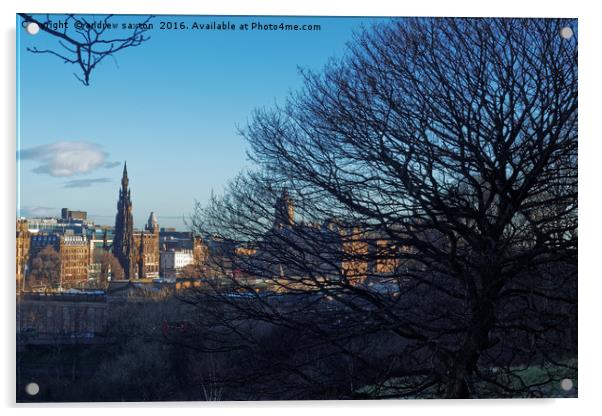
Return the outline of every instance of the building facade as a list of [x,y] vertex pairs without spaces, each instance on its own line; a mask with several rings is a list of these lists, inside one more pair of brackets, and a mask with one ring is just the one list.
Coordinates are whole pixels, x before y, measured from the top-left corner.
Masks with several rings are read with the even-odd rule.
[[88,274],[90,263],[90,247],[86,236],[80,235],[72,235],[67,234],[60,236],[59,251],[61,268],[60,273],[62,287],[73,287],[80,286],[86,283],[88,279]]
[[67,208],[62,208],[61,211],[61,219],[64,221],[86,221],[87,219],[87,212],[83,211],[78,211],[70,210]]
[[[59,282],[53,282],[53,286],[65,288],[74,287],[81,287],[87,282],[89,275],[89,270],[91,262],[89,241],[85,235],[79,235],[68,232],[64,234],[52,233],[42,233],[30,236],[30,255],[28,261],[29,265],[43,249],[50,246],[58,253],[60,259]],[[35,285],[37,282],[28,282],[29,285]]]
[[[408,259],[413,251],[411,247],[400,245],[376,227],[348,223],[332,218],[327,219],[321,224],[295,221],[295,203],[285,188],[275,202],[273,227],[257,244],[257,249],[238,249],[230,256],[238,262],[243,273],[260,278],[282,282],[281,287],[287,289],[305,289],[303,282],[322,281],[323,284],[340,282],[352,285],[361,285],[375,281],[379,282],[401,277],[408,271]],[[237,264],[232,264],[233,272],[237,271]],[[303,261],[294,261],[302,257]]]
[[161,265],[162,277],[171,278],[179,277],[181,270],[187,266],[195,264],[195,262],[193,250],[183,249],[179,250],[172,250],[161,252]]
[[27,220],[23,219],[17,219],[16,226],[16,285],[17,291],[24,290],[24,280],[27,269],[27,265],[29,260],[30,250],[30,234],[28,227]]
[[131,262],[136,265],[135,274],[138,279],[149,278],[155,278],[159,277],[160,265],[159,238],[159,226],[154,212],[151,213],[143,231],[139,232],[134,232],[134,250],[132,254]]

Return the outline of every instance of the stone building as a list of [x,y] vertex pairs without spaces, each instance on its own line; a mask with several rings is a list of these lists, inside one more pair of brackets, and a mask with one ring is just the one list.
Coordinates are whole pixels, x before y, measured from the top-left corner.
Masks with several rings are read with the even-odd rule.
[[[28,264],[31,265],[32,260],[45,248],[50,246],[58,253],[60,260],[59,281],[52,284],[65,288],[82,286],[87,282],[90,264],[90,247],[86,235],[78,235],[71,232],[67,232],[63,234],[53,233],[42,233],[34,235],[30,237],[30,253]],[[28,282],[28,285],[35,285],[35,282]]]
[[155,214],[152,211],[143,231],[133,233],[134,249],[131,255],[131,262],[136,265],[135,270],[136,277],[140,279],[145,278],[155,278],[159,277],[160,262],[159,243],[159,228]]
[[361,283],[366,279],[368,271],[368,257],[370,245],[365,239],[365,235],[358,227],[354,227],[349,230],[339,230],[340,241],[341,245],[341,272],[350,282],[357,283]]
[[17,219],[16,226],[16,287],[18,292],[24,289],[24,278],[26,273],[28,260],[29,260],[30,248],[30,234],[28,228],[27,220],[23,219]]
[[160,233],[160,246],[162,252],[184,250],[191,250],[193,254],[193,259],[195,264],[200,264],[204,262],[208,255],[208,248],[202,237],[191,232],[176,231],[175,229],[161,228]]
[[193,258],[195,264],[205,264],[207,260],[209,254],[207,246],[203,240],[200,236],[192,236],[193,248]]
[[182,270],[188,266],[194,265],[194,256],[192,250],[184,249],[171,249],[161,253],[161,264],[162,276],[168,278],[174,278],[178,277]]
[[90,247],[86,236],[80,235],[73,235],[65,234],[60,237],[59,244],[59,251],[61,268],[60,273],[62,287],[72,287],[84,284],[88,279],[88,269],[90,265]]
[[62,208],[61,211],[61,220],[66,221],[86,221],[87,219],[87,212],[83,211],[80,211],[70,210],[67,208]]
[[244,269],[253,276],[281,281],[284,288],[291,289],[302,289],[306,285],[334,283],[341,281],[353,285],[365,284],[368,279],[380,281],[401,276],[407,268],[407,260],[412,249],[398,244],[385,233],[379,231],[377,227],[362,226],[333,219],[327,219],[321,224],[306,223],[302,221],[295,221],[294,201],[285,188],[275,203],[273,226],[256,245],[258,250],[249,252],[236,251],[232,256],[238,264],[231,267]]
[[24,344],[49,345],[91,343],[100,336],[104,335],[107,328],[108,312],[106,295],[96,292],[87,292],[67,293],[21,293],[17,294],[16,323],[17,343]]

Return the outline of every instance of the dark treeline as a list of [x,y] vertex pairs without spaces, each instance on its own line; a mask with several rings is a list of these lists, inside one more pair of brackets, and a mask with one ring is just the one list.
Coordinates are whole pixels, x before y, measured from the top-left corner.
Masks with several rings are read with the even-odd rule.
[[[216,300],[211,293],[190,292],[184,299],[201,301],[201,307],[174,299],[113,306],[105,343],[97,345],[22,348],[17,355],[17,401],[123,401],[344,399],[397,398],[402,393],[409,397],[438,398],[442,393],[439,386],[432,384],[423,388],[425,372],[432,365],[428,351],[421,352],[384,327],[368,333],[364,328],[365,322],[355,322],[355,316],[336,306],[334,301],[319,302],[317,296],[281,295],[265,301],[305,326],[285,325],[248,317],[251,305],[260,306],[250,298],[234,294],[227,295],[238,301],[230,303]],[[565,357],[544,365],[539,355],[532,352],[531,337],[507,338],[513,349],[499,349],[481,362],[483,368],[488,368],[488,377],[518,389],[516,394],[534,397],[575,395],[561,390],[558,381],[567,377],[574,379],[576,362]],[[475,379],[473,385],[480,397],[498,397],[507,394],[505,389]],[[501,359],[514,361],[515,377],[511,380],[493,370]],[[33,381],[40,385],[40,393],[33,398],[25,394],[24,385]],[[420,386],[412,395],[406,394],[409,383]],[[549,341],[570,345],[566,339]],[[511,352],[512,356],[499,357],[504,351]],[[317,327],[328,333],[316,334]],[[527,395],[523,383],[529,386]]]

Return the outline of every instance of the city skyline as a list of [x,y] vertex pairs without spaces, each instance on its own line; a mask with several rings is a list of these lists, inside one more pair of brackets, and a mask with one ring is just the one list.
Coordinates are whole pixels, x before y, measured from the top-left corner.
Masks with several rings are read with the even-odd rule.
[[[86,215],[86,220],[91,221],[94,225],[104,227],[114,227],[117,215],[118,215],[119,195],[115,200],[115,204],[117,207],[114,215],[96,215],[85,210],[78,208],[63,206],[57,209],[51,208],[37,212],[39,213],[32,212],[33,215],[17,215],[17,218],[30,219],[44,219],[46,218],[59,219],[63,218],[63,211],[71,212],[74,211],[83,211]],[[186,218],[183,216],[182,218],[176,217],[166,217],[166,220],[170,220],[175,221],[182,220],[182,226],[179,227],[175,224],[166,225],[162,224],[160,229],[178,229],[179,231],[183,228],[188,228],[185,222]],[[134,230],[138,231],[144,229],[147,223],[148,217],[156,213],[152,210],[146,214],[146,218],[142,218],[138,223],[134,222]],[[122,170],[127,169],[127,161],[123,161]],[[138,217],[145,217],[141,213]],[[29,213],[26,209],[24,213]],[[101,181],[103,183],[109,181]],[[93,188],[92,184],[89,188]],[[133,203],[132,205],[132,212],[133,210]]]
[[[220,193],[224,185],[240,171],[250,167],[245,154],[246,145],[236,129],[245,125],[255,109],[283,103],[288,93],[301,87],[303,79],[299,72],[300,68],[318,71],[332,59],[343,55],[354,30],[379,18],[270,17],[201,17],[177,16],[178,21],[207,23],[224,20],[237,24],[254,21],[319,24],[321,29],[315,32],[165,31],[151,30],[149,42],[118,54],[115,61],[106,61],[93,72],[90,86],[84,86],[73,75],[75,67],[67,66],[55,57],[30,53],[27,48],[45,49],[56,44],[46,32],[33,36],[18,30],[18,176],[17,217],[58,216],[62,206],[87,211],[92,220],[103,225],[113,225],[121,170],[126,159],[130,173],[135,227],[141,227],[152,210],[156,213],[161,226],[186,229],[183,218],[192,212],[195,200],[205,202],[212,191]],[[119,16],[115,22],[124,21],[128,16]]]

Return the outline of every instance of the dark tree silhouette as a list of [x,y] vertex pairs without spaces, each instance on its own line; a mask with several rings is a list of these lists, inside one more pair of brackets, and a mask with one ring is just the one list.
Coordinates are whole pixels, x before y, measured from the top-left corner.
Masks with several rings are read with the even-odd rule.
[[[37,24],[41,30],[56,38],[59,47],[52,49],[27,48],[30,52],[38,54],[51,54],[64,62],[78,66],[79,72],[74,73],[75,77],[86,86],[90,85],[90,77],[93,70],[107,57],[113,57],[116,53],[128,48],[139,46],[151,38],[144,34],[150,28],[149,24],[153,16],[149,16],[137,23],[132,23],[133,28],[127,27],[124,31],[119,24],[113,29],[112,15],[104,15],[98,25],[95,20],[91,20],[84,15],[78,15],[70,14],[62,16],[61,22],[64,26],[59,29],[53,29],[51,15],[45,15],[44,19],[32,14],[18,13],[23,19],[24,25],[30,22]],[[110,33],[119,32],[119,36],[111,37]],[[53,15],[56,19],[57,15]]]
[[[222,196],[216,196],[192,217],[197,230],[233,243],[211,247],[214,261],[223,268],[221,285],[186,299],[201,308],[209,331],[219,327],[241,336],[241,344],[251,349],[258,341],[241,329],[244,322],[262,322],[298,333],[298,342],[286,347],[295,359],[281,355],[266,356],[262,371],[288,388],[288,397],[332,398],[441,397],[527,397],[556,395],[561,378],[576,378],[577,188],[577,37],[562,39],[560,29],[569,25],[576,35],[576,21],[563,19],[416,19],[399,19],[358,35],[346,58],[327,67],[322,73],[303,72],[305,87],[281,107],[257,111],[243,134],[251,146],[250,157],[260,168],[235,178]],[[334,381],[325,376],[327,367],[348,360],[356,371]],[[259,282],[271,289],[257,294]],[[289,374],[287,379],[274,378],[274,374]],[[305,360],[300,359],[299,350],[308,352]]]

